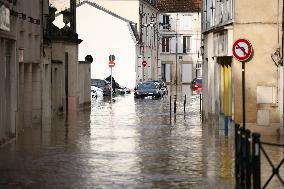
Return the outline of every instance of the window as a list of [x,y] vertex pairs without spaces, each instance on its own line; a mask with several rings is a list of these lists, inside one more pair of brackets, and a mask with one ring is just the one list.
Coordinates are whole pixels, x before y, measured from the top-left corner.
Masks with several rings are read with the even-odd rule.
[[163,15],[163,29],[169,29],[169,15]]
[[168,37],[162,37],[162,52],[169,52],[170,48],[169,50],[169,46],[170,38]]
[[183,53],[189,53],[191,49],[190,48],[190,36],[183,36],[183,43],[182,41],[183,47]]

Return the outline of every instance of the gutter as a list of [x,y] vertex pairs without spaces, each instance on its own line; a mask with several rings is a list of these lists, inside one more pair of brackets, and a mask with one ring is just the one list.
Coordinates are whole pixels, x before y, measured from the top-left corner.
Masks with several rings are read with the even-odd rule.
[[202,34],[206,35],[207,34],[213,32],[215,32],[220,31],[224,29],[224,27],[231,25],[234,25],[232,24],[234,23],[232,19],[231,21],[226,23],[215,26],[212,27],[204,31],[202,31]]

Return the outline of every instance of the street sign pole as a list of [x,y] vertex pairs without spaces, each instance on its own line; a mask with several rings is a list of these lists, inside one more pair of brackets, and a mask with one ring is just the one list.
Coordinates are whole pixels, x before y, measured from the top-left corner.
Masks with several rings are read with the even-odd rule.
[[144,82],[144,77],[145,69],[144,71],[145,67],[143,65],[142,73],[143,79],[142,77],[142,82]]
[[112,66],[111,69],[111,103],[112,101],[112,89],[113,91],[112,84]]
[[112,96],[113,89],[112,84],[112,69],[115,65],[114,60],[115,60],[115,56],[113,55],[109,55],[109,66],[111,69],[111,79],[110,77],[111,81],[111,96],[110,94],[111,98],[111,104],[112,102],[112,98],[113,94]]
[[245,65],[246,63],[252,55],[253,49],[251,43],[246,39],[238,39],[238,40],[234,42],[232,49],[233,55],[236,59],[242,63],[242,105],[243,119],[242,117],[243,124],[243,128],[245,131],[246,127],[246,117],[245,98]]
[[245,126],[246,121],[245,112],[246,112],[245,105],[245,61],[242,61],[242,103],[243,119],[243,127],[244,131],[246,128],[246,124]]

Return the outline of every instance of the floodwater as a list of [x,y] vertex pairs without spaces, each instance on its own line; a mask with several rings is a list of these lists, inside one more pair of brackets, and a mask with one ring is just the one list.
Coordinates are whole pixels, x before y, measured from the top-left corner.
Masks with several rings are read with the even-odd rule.
[[[91,111],[83,111],[76,114],[70,114],[67,119],[63,116],[54,118],[51,125],[44,125],[40,127],[27,128],[17,141],[0,149],[0,188],[36,188],[120,188],[136,188],[140,189],[155,188],[176,188],[180,189],[185,188],[234,188],[234,150],[233,135],[225,136],[214,126],[201,125],[199,109],[199,95],[192,94],[188,85],[178,89],[178,94],[172,89],[169,94],[177,96],[177,114],[170,117],[169,108],[169,96],[159,99],[134,99],[133,94],[115,97],[115,102],[110,103],[109,99],[105,99],[101,97],[92,100]],[[183,112],[184,93],[186,96],[186,112],[184,116]]]

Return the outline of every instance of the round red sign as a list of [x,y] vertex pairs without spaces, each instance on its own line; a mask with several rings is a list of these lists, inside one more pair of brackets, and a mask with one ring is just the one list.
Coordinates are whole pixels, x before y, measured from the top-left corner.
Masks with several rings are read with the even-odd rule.
[[145,67],[147,64],[148,63],[144,60],[143,59],[142,65]]
[[233,55],[238,61],[243,61],[241,62],[248,60],[250,57],[252,53],[252,46],[250,42],[248,40],[244,39],[238,39],[238,40],[234,42],[232,49]]
[[110,61],[109,64],[110,69],[111,68],[115,66],[115,62],[114,61]]

